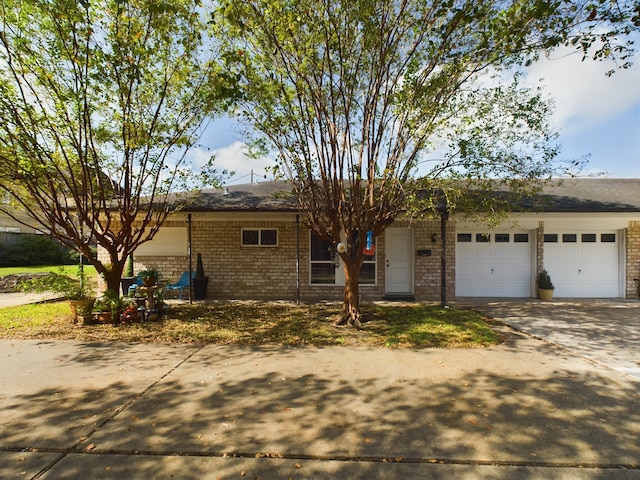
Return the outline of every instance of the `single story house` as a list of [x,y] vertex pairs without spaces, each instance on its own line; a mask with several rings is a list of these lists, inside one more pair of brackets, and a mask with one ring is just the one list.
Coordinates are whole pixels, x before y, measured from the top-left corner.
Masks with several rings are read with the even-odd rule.
[[[535,276],[544,267],[555,285],[555,296],[573,298],[637,298],[637,280],[640,276],[640,179],[575,178],[545,188],[546,203],[543,211],[515,213],[499,226],[491,229],[482,223],[452,215],[446,223],[446,249],[445,276],[441,275],[443,245],[440,219],[411,220],[400,218],[375,240],[375,253],[366,258],[361,277],[361,297],[370,300],[396,296],[409,296],[418,300],[437,300],[441,298],[441,279],[445,278],[447,297],[536,297]],[[193,205],[168,219],[152,242],[140,246],[134,256],[136,268],[156,266],[167,281],[174,281],[189,268],[188,245],[190,239],[194,270],[196,254],[201,253],[208,282],[208,298],[231,299],[341,299],[343,294],[344,277],[339,258],[328,244],[314,236],[302,223],[292,197],[273,195],[288,189],[285,182],[277,181],[227,187],[222,190],[204,190]]]

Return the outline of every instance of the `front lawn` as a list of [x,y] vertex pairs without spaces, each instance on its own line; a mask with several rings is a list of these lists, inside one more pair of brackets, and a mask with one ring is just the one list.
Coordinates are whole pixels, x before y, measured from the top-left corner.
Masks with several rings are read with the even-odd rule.
[[500,343],[502,337],[491,329],[486,319],[479,313],[469,310],[451,308],[447,309],[424,305],[365,305],[362,310],[365,322],[361,330],[335,326],[334,322],[341,309],[337,304],[296,304],[277,302],[240,302],[172,305],[168,318],[158,322],[137,323],[113,327],[109,325],[93,325],[83,326],[72,323],[67,302],[58,302],[0,309],[0,338],[33,339],[70,339],[84,341],[108,341],[211,344],[260,345],[345,345],[423,348],[478,348]]
[[[72,277],[77,275],[78,265],[57,265],[53,266],[44,266],[10,267],[0,267],[0,277],[17,274],[40,273],[46,273],[53,272],[65,275],[72,276]],[[95,268],[91,265],[85,265],[84,267],[86,276],[93,276],[97,274]]]

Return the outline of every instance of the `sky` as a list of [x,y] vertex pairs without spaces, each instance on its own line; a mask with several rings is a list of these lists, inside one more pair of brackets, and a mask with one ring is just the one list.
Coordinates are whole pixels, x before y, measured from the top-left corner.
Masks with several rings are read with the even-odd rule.
[[[640,178],[640,54],[636,54],[633,67],[626,70],[619,70],[609,78],[604,73],[612,68],[611,63],[588,60],[581,61],[581,55],[557,52],[550,58],[544,58],[525,69],[525,82],[533,84],[541,79],[546,91],[555,101],[555,112],[552,124],[559,131],[561,150],[558,160],[570,160],[590,156],[582,171],[581,175],[602,175],[614,178]],[[201,140],[202,146],[189,153],[196,164],[201,164],[215,153],[217,169],[235,172],[233,176],[226,178],[225,185],[233,185],[272,179],[272,175],[264,170],[274,164],[269,158],[251,159],[242,154],[245,139],[244,128],[232,119],[225,117],[211,121]]]

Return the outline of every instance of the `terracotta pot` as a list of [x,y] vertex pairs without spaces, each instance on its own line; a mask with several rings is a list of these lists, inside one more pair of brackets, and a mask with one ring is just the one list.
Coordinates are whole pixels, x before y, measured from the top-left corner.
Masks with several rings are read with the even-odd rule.
[[91,298],[89,299],[73,299],[69,300],[69,302],[71,313],[74,319],[89,317],[91,316],[91,310],[96,299]]

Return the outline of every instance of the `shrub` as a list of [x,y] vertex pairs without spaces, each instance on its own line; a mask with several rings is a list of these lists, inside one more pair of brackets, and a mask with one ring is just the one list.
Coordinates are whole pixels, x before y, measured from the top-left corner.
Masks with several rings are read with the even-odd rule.
[[23,235],[16,244],[6,245],[0,246],[0,266],[4,267],[21,266],[54,265],[58,265],[71,264],[75,263],[73,252],[63,246],[58,242],[44,235]]

